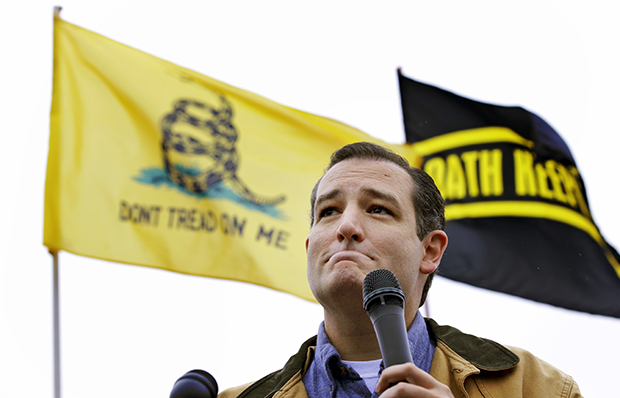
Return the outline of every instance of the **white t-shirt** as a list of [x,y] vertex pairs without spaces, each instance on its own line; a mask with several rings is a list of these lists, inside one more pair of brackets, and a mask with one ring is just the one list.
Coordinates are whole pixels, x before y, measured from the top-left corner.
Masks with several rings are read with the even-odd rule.
[[380,366],[382,359],[377,360],[363,361],[347,361],[343,360],[342,362],[348,366],[354,369],[362,378],[366,384],[370,392],[373,393],[375,390],[376,385],[378,381],[379,375]]

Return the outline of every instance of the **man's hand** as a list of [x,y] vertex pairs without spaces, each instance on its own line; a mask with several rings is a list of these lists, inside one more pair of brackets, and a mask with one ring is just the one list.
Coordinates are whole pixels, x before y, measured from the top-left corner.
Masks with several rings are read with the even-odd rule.
[[441,383],[427,373],[420,369],[412,363],[406,363],[388,367],[383,371],[375,389],[378,393],[382,393],[382,398],[403,397],[448,397],[455,398],[448,387]]

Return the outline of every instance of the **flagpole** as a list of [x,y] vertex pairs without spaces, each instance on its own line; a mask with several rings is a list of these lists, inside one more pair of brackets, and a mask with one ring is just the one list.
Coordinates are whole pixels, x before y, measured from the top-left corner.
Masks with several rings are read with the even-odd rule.
[[[49,253],[52,255],[53,261],[53,336],[54,354],[54,398],[61,398],[61,380],[60,357],[60,324],[59,289],[59,271],[58,250],[53,249],[49,249]],[[62,7],[56,5],[53,9],[53,13],[54,23],[56,18],[59,18]]]
[[53,328],[54,350],[54,387],[55,391],[54,398],[61,398],[61,384],[60,361],[60,321],[59,310],[60,312],[59,303],[59,270],[58,251],[54,250],[55,251],[49,250],[53,258]]

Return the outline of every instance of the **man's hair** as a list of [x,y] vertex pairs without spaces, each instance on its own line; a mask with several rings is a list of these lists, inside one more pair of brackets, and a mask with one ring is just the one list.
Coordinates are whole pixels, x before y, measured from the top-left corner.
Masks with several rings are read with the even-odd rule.
[[[412,196],[416,222],[416,233],[419,239],[423,240],[427,234],[434,230],[444,230],[446,221],[444,212],[445,202],[433,180],[426,172],[419,168],[411,167],[406,159],[392,151],[382,146],[367,142],[357,142],[343,147],[333,153],[325,172],[329,171],[333,166],[343,161],[351,159],[363,159],[390,162],[399,166],[409,174],[413,181],[414,186]],[[318,186],[323,177],[317,181],[312,191],[310,217],[311,227],[314,223],[314,207],[317,197]],[[429,289],[436,270],[427,277],[419,306],[424,304]]]

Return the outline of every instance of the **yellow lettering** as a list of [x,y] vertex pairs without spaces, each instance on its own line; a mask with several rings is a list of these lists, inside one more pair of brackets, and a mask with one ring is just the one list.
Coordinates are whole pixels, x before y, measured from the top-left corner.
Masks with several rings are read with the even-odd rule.
[[541,164],[535,164],[535,168],[537,176],[539,191],[540,196],[547,199],[553,199],[553,192],[549,188],[548,181],[548,177],[545,170],[544,166]]
[[470,197],[476,197],[479,195],[477,163],[478,159],[478,153],[475,151],[470,151],[462,154],[461,157],[465,166],[465,171],[466,175],[467,185],[468,192]]
[[586,201],[582,193],[581,179],[578,171],[575,167],[571,167],[570,172],[574,178],[576,183],[576,189],[573,191],[576,195],[579,205],[582,214],[590,218],[591,218],[590,212]]
[[436,157],[428,160],[424,165],[424,171],[428,174],[434,179],[435,183],[442,194],[445,198],[445,186],[444,182],[446,165],[444,160],[440,157]]
[[558,164],[557,166],[558,174],[564,188],[567,203],[572,207],[577,207],[577,200],[575,196],[575,191],[579,189],[577,182],[575,179],[563,165]]
[[502,157],[502,153],[500,149],[495,149],[490,151],[486,150],[481,151],[479,159],[480,185],[481,192],[483,196],[489,196],[493,195],[498,196],[503,194]]
[[466,195],[466,184],[465,175],[460,158],[455,154],[450,154],[446,160],[447,165],[446,186],[446,198],[456,200],[464,198]]
[[515,178],[515,190],[517,195],[522,196],[537,196],[536,177],[534,167],[534,158],[532,152],[516,149],[513,154],[514,158]]
[[548,160],[545,164],[548,177],[551,182],[551,184],[553,191],[553,195],[556,200],[563,203],[567,203],[567,199],[562,189],[560,178],[558,174],[557,167],[557,163],[552,160]]

